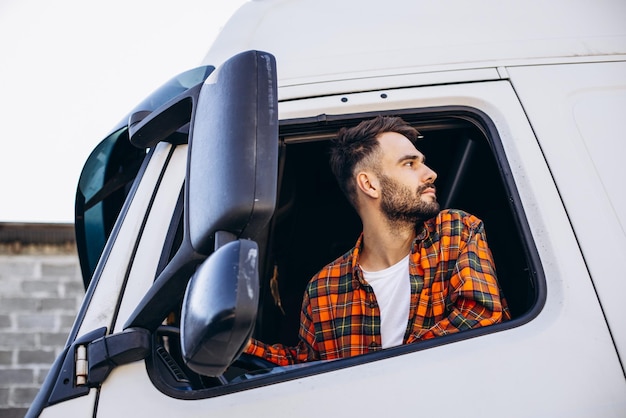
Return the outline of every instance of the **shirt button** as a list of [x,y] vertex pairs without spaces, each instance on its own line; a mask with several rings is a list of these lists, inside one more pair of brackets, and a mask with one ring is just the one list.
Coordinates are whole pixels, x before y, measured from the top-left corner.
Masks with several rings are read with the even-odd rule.
[[369,307],[373,309],[374,308],[377,306],[377,302],[372,300],[372,301],[369,302]]
[[379,346],[376,342],[372,341],[369,346],[369,351],[375,351]]

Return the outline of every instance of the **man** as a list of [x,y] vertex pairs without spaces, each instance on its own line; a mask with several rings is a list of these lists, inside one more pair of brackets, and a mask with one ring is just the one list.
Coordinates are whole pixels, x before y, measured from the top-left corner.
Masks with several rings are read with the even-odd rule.
[[271,346],[252,339],[245,351],[280,365],[347,357],[497,323],[511,318],[501,295],[490,250],[487,245],[483,223],[474,216],[458,210],[439,210],[434,182],[438,175],[425,164],[425,157],[413,146],[420,133],[398,117],[376,117],[350,129],[341,129],[331,151],[331,167],[342,189],[362,220],[363,231],[354,248],[322,269],[307,285],[302,306],[299,340],[297,347]]

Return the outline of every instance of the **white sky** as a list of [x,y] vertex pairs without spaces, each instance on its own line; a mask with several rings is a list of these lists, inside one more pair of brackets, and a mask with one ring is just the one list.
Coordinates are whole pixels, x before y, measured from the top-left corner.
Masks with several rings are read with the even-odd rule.
[[100,3],[81,0],[0,0],[0,222],[73,222],[74,194],[83,163],[95,145],[142,99],[175,75],[200,64],[212,41],[228,18],[245,0],[111,0]]

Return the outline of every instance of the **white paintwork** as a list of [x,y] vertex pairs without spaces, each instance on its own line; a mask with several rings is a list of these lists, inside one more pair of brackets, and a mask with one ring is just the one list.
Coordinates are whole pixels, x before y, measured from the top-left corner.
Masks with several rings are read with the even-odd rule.
[[[626,286],[625,273],[621,263],[626,255],[626,168],[624,161],[626,153],[626,62],[515,68],[509,70],[511,80],[519,95],[540,143],[568,212],[611,330],[622,359],[626,359]],[[579,316],[586,314],[586,306],[579,306]]]
[[579,0],[504,2],[496,0],[465,1],[461,0],[419,1],[389,0],[382,2],[366,2],[355,0],[262,0],[247,2],[228,22],[206,56],[204,63],[217,65],[238,52],[255,49],[271,52],[277,58],[280,87],[332,81],[473,68],[484,68],[540,62],[548,63],[581,57],[607,57],[626,54],[626,2],[619,0]]
[[97,394],[97,389],[93,389],[85,396],[73,399],[70,401],[62,402],[51,406],[45,409],[40,416],[42,418],[77,417],[94,417],[94,407]]
[[155,279],[158,262],[177,201],[177,197],[182,187],[186,170],[187,144],[176,147],[166,169],[162,182],[153,204],[153,209],[146,223],[145,229],[132,264],[127,285],[125,289],[116,323],[113,328],[115,332],[121,332],[125,323],[150,287]]

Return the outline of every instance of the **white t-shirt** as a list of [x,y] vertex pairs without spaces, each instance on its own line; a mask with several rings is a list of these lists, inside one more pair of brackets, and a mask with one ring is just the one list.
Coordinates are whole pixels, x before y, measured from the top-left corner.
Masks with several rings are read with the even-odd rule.
[[402,344],[409,317],[410,293],[409,266],[409,254],[407,256],[394,265],[382,270],[373,272],[369,272],[362,269],[364,278],[370,285],[373,289],[378,303],[381,316],[381,325],[382,347],[386,348]]

